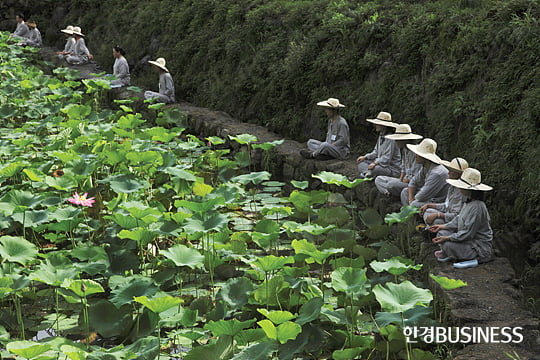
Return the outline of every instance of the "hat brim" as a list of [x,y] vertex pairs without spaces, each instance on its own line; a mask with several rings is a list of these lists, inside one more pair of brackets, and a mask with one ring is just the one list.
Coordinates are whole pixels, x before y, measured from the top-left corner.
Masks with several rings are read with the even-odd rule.
[[74,32],[71,30],[65,29],[61,29],[63,30],[59,30],[62,32],[69,35],[73,35]]
[[461,189],[472,190],[485,191],[489,191],[493,189],[491,186],[482,183],[473,185],[467,183],[460,179],[446,179],[446,182],[453,186]]
[[162,65],[155,61],[148,61],[148,63],[157,67],[167,72],[169,72],[169,70],[164,66],[162,66]]
[[435,163],[439,164],[442,162],[441,161],[440,157],[434,154],[422,152],[419,148],[419,145],[409,144],[407,144],[407,148],[416,154],[422,157]]
[[74,32],[73,30],[72,35],[77,35],[82,37],[86,37],[85,36],[83,33],[75,31]]
[[450,161],[442,160],[441,159],[440,164],[444,166],[448,169],[454,172],[461,173],[463,173],[464,169],[459,169],[452,166]]
[[320,101],[322,102],[318,102],[317,105],[320,106],[331,108],[343,108],[346,106],[339,103],[337,107],[335,106],[333,106],[326,101]]
[[423,136],[415,134],[409,133],[411,134],[393,134],[387,135],[384,137],[393,140],[419,140],[423,138]]
[[388,127],[396,128],[399,124],[389,121],[382,120],[378,119],[366,119],[366,121],[374,124]]

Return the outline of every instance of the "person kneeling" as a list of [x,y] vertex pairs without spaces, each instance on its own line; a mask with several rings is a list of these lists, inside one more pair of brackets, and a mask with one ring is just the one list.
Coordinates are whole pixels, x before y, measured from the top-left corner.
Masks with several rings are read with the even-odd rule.
[[481,263],[490,261],[492,257],[492,245],[493,233],[489,223],[490,219],[488,211],[483,199],[485,191],[489,191],[493,188],[481,183],[481,173],[475,168],[466,168],[459,179],[446,179],[449,184],[460,189],[467,199],[458,216],[448,223],[439,225],[433,225],[428,229],[432,232],[437,232],[437,236],[431,241],[440,246],[441,250],[435,252],[435,256],[441,261],[449,261],[460,260],[461,262],[454,263],[454,267],[461,268],[474,267]]
[[340,159],[344,159],[348,157],[350,153],[350,142],[349,127],[345,119],[340,116],[339,109],[345,107],[338,99],[330,98],[328,100],[316,103],[319,106],[325,107],[326,114],[328,118],[328,128],[326,138],[324,142],[313,139],[309,139],[307,143],[308,150],[303,149],[299,152],[304,158],[313,159],[326,160],[334,158]]

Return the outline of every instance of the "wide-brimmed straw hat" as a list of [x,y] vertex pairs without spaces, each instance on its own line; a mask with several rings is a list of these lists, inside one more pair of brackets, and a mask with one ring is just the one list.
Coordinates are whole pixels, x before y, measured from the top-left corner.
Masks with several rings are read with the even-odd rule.
[[74,26],[72,32],[72,34],[79,35],[79,36],[83,36],[83,37],[85,36],[82,32],[81,28],[77,26]]
[[379,112],[379,113],[375,119],[367,119],[365,120],[369,122],[377,125],[381,125],[383,126],[396,128],[398,124],[393,122],[392,121],[391,114],[387,112]]
[[441,159],[436,155],[437,143],[433,140],[429,138],[425,138],[420,144],[416,145],[411,144],[407,144],[408,149],[420,156],[426,159],[439,164],[441,163]]
[[462,189],[471,190],[488,191],[493,189],[491,186],[481,183],[481,174],[479,170],[472,168],[466,168],[463,172],[460,179],[447,179],[446,181],[451,185],[458,188]]
[[70,25],[66,27],[66,29],[59,30],[62,32],[66,34],[71,35],[73,34],[74,27]]
[[450,170],[458,173],[462,173],[463,171],[469,167],[468,163],[465,159],[458,157],[457,157],[449,161],[443,160],[442,159],[440,163]]
[[169,72],[169,71],[166,67],[166,61],[165,59],[160,57],[154,61],[149,61],[147,62],[167,72]]
[[421,139],[424,137],[422,136],[417,134],[413,134],[412,131],[411,127],[407,124],[398,124],[395,130],[394,134],[387,135],[384,137],[393,140],[416,140]]
[[320,106],[332,108],[342,108],[346,106],[342,104],[341,104],[338,99],[334,98],[329,98],[328,100],[322,101],[317,103],[318,106]]

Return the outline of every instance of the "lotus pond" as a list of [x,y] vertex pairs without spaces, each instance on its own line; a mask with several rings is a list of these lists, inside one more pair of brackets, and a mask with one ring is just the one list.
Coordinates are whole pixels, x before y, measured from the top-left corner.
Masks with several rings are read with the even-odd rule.
[[[279,182],[263,169],[251,172],[250,156],[253,149],[267,153],[280,142],[260,144],[253,135],[243,134],[225,139],[214,137],[200,139],[185,132],[183,114],[175,108],[166,109],[160,104],[148,105],[156,117],[149,122],[130,107],[130,101],[117,101],[113,109],[101,107],[100,100],[110,86],[105,80],[78,80],[77,74],[65,68],[54,69],[54,76],[45,75],[36,64],[36,56],[31,50],[7,44],[7,33],[0,34],[0,120],[2,124],[0,146],[0,294],[0,338],[2,358],[41,359],[252,359],[440,359],[446,351],[421,344],[407,344],[403,335],[403,326],[436,324],[432,293],[419,282],[421,265],[400,255],[412,255],[408,237],[408,220],[417,209],[407,207],[384,218],[371,209],[358,210],[338,190],[357,186],[362,180],[351,182],[339,174],[325,172],[313,175],[333,190],[308,190],[308,181]],[[447,278],[435,278],[446,287],[463,285]],[[227,142],[238,142],[243,150],[232,154]]]

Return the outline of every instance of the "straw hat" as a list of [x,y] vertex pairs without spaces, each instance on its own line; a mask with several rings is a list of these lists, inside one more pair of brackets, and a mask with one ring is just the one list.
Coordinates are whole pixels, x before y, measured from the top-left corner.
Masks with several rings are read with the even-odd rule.
[[80,36],[84,36],[82,37],[86,36],[80,31],[82,31],[80,27],[76,26],[74,28],[73,26],[72,34],[74,34]]
[[488,191],[493,189],[492,187],[481,183],[481,173],[477,169],[471,168],[466,168],[463,172],[460,179],[447,179],[446,181],[451,185],[458,188],[462,189],[471,190]]
[[31,21],[26,21],[25,24],[33,28],[36,28],[37,26],[37,25],[34,21],[30,20]]
[[73,34],[74,27],[70,25],[66,27],[66,29],[59,30],[62,32],[66,34],[71,35]]
[[462,158],[456,157],[449,162],[445,160],[441,160],[440,164],[444,165],[444,166],[450,170],[458,173],[462,173],[463,171],[469,167],[468,163],[466,160]]
[[154,61],[149,61],[147,62],[167,72],[169,72],[169,70],[165,67],[166,63],[165,59],[160,57]]
[[320,106],[332,108],[342,108],[346,106],[342,104],[341,104],[338,99],[334,98],[329,98],[328,100],[322,101],[317,103],[318,106]]
[[398,124],[396,128],[395,133],[390,135],[387,135],[384,137],[393,140],[416,140],[421,139],[424,137],[423,136],[415,134],[412,133],[412,131],[411,127],[407,124]]
[[408,149],[420,156],[435,163],[440,164],[441,160],[436,154],[437,144],[435,141],[429,138],[425,138],[420,144],[416,145],[411,144],[407,144]]
[[391,114],[387,112],[379,112],[379,113],[376,118],[377,119],[366,119],[366,121],[370,122],[377,125],[380,125],[388,127],[392,127],[396,128],[398,124],[392,122]]

